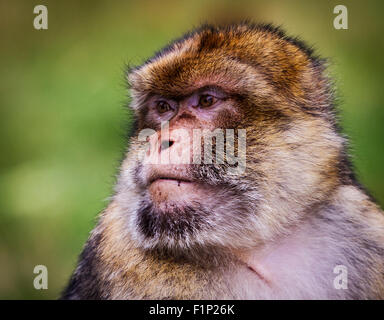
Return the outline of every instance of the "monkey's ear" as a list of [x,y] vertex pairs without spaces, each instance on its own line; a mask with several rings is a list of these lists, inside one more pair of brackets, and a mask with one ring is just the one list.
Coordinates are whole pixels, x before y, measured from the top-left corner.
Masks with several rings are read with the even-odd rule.
[[129,88],[133,87],[132,86],[132,82],[133,80],[131,75],[132,75],[137,68],[138,67],[130,63],[125,63],[124,66],[124,70],[125,80],[128,87]]
[[145,92],[141,90],[139,90],[140,88],[141,79],[137,73],[137,71],[140,67],[141,66],[136,66],[130,63],[125,63],[124,71],[125,77],[125,81],[126,87],[129,92],[131,98],[131,102],[128,105],[129,108],[135,111],[137,111],[144,100],[145,100],[146,96]]
[[146,63],[142,65],[135,65],[134,63],[130,62],[126,62],[124,66],[124,69],[125,81],[128,89],[133,90],[131,89],[136,89],[138,90],[143,89],[143,84],[144,86],[143,80],[139,73],[139,70],[146,66]]

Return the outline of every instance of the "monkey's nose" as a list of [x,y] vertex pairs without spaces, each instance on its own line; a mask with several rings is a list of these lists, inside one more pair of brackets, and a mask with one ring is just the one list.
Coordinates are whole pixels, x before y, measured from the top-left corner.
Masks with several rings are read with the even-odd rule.
[[161,142],[160,151],[160,152],[165,150],[171,147],[174,143],[174,141],[170,140],[164,140]]

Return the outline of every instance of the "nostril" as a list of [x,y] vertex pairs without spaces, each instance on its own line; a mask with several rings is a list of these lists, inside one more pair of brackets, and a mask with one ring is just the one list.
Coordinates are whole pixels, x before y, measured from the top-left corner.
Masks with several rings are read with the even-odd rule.
[[160,151],[166,150],[167,149],[173,145],[174,143],[174,141],[170,140],[165,140],[161,142],[161,146]]

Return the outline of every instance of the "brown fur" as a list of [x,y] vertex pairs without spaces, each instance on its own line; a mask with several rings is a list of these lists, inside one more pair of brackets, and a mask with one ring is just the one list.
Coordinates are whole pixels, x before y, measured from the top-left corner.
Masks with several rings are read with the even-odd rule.
[[[382,212],[364,193],[354,180],[345,149],[346,139],[338,132],[330,83],[325,73],[324,61],[316,57],[300,41],[285,36],[280,30],[264,25],[239,24],[227,27],[205,26],[176,41],[140,66],[131,70],[128,76],[132,98],[131,106],[135,111],[138,121],[138,129],[154,126],[148,117],[145,102],[153,94],[179,100],[206,86],[217,86],[229,94],[229,102],[237,111],[224,108],[216,117],[214,123],[206,123],[187,114],[178,124],[193,122],[198,127],[247,129],[247,169],[241,176],[229,177],[224,171],[215,171],[202,167],[194,173],[202,180],[218,181],[215,196],[206,200],[213,205],[204,219],[205,223],[196,232],[197,236],[179,244],[168,239],[147,239],[138,231],[136,214],[145,199],[145,191],[140,187],[143,169],[135,158],[143,146],[134,136],[131,140],[130,149],[122,165],[118,184],[112,202],[102,215],[85,248],[77,268],[63,298],[76,299],[268,299],[288,298],[309,299],[384,299],[384,218]],[[333,268],[340,264],[348,266],[348,290],[338,290],[333,287]],[[209,224],[215,224],[215,229],[209,229]]]

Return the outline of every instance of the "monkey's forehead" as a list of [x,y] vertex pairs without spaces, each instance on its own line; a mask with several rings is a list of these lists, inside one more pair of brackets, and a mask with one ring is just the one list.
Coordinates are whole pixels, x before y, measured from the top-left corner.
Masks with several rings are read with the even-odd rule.
[[[224,27],[204,26],[178,39],[157,53],[142,65],[131,70],[128,76],[128,81],[135,96],[149,92],[167,96],[173,96],[184,95],[206,85],[218,85],[229,91],[238,92],[242,90],[253,92],[258,88],[263,89],[263,93],[270,94],[275,90],[283,90],[297,97],[304,97],[308,85],[312,84],[314,75],[322,72],[322,64],[320,60],[313,56],[312,51],[300,41],[286,36],[281,30],[270,25],[237,24]],[[270,87],[270,93],[265,87]]]

